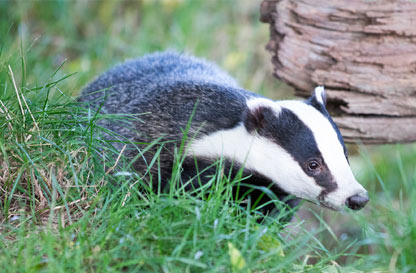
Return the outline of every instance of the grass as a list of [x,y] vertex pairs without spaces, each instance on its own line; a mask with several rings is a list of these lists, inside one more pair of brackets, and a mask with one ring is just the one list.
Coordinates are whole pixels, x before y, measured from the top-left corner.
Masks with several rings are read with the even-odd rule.
[[[2,272],[15,272],[44,270],[52,272],[87,271],[133,271],[137,270],[178,272],[200,270],[216,272],[236,267],[244,271],[268,269],[281,270],[291,268],[295,263],[308,250],[319,252],[329,260],[331,254],[310,245],[312,236],[306,232],[283,245],[283,226],[272,219],[263,225],[258,224],[256,216],[238,206],[231,198],[231,186],[233,182],[219,176],[214,179],[211,187],[194,193],[184,192],[178,187],[167,193],[156,193],[146,190],[146,186],[140,178],[131,174],[127,159],[114,160],[117,153],[110,144],[93,137],[102,130],[94,124],[100,116],[93,118],[70,98],[63,96],[54,100],[47,99],[48,90],[33,90],[39,94],[29,99],[15,86],[12,73],[8,73],[11,91],[5,93],[20,97],[4,96],[2,103],[2,139],[2,156],[3,174],[1,183],[2,197],[0,265]],[[231,250],[245,258],[243,266],[233,264],[227,253]],[[113,174],[107,171],[116,164],[122,171]],[[28,98],[32,90],[28,90]],[[104,149],[106,157],[102,156]]]
[[[122,157],[112,144],[95,137],[104,131],[96,123],[104,115],[95,115],[77,104],[72,97],[92,78],[115,63],[150,52],[170,48],[188,52],[214,60],[235,76],[244,87],[276,98],[288,96],[290,89],[271,77],[270,56],[263,50],[268,38],[268,27],[258,22],[258,1],[200,1],[165,0],[134,2],[69,2],[3,1],[0,5],[0,41],[0,272],[346,272],[416,272],[415,250],[416,236],[416,145],[403,145],[372,147],[360,146],[350,159],[358,178],[370,192],[371,201],[365,209],[357,213],[337,213],[305,204],[290,224],[283,224],[276,218],[268,218],[260,225],[257,220],[259,216],[233,202],[230,193],[230,184],[239,182],[217,174],[210,186],[190,194],[174,187],[169,193],[154,193],[130,168],[129,159]],[[115,120],[127,118],[112,116]]]

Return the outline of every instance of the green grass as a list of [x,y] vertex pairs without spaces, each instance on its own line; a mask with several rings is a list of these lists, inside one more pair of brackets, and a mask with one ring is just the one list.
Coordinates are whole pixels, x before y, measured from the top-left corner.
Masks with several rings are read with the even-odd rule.
[[[95,115],[82,108],[72,99],[87,82],[110,66],[125,59],[168,48],[189,52],[215,61],[230,72],[246,88],[276,98],[289,96],[290,89],[271,77],[270,55],[263,49],[268,39],[268,27],[258,21],[259,1],[193,1],[166,0],[135,2],[62,1],[50,2],[24,1],[0,1],[0,118],[0,272],[347,272],[416,272],[416,146],[402,145],[375,147],[359,147],[351,157],[352,166],[358,178],[370,192],[371,201],[363,211],[338,213],[306,204],[288,225],[268,216],[262,224],[258,224],[258,215],[232,201],[230,190],[235,180],[216,175],[209,187],[190,193],[174,187],[169,193],[154,193],[130,168],[129,159],[120,156],[112,144],[96,137],[104,131],[96,123],[103,115]],[[112,116],[111,118],[124,120],[128,117]]]

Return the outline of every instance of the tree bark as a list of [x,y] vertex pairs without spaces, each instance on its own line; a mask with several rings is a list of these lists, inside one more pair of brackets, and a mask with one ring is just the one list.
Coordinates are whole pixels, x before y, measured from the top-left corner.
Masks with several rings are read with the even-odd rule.
[[267,49],[271,52],[275,75],[295,88],[296,95],[307,97],[316,85],[324,85],[327,91],[328,108],[342,132],[346,142],[379,143],[410,142],[416,141],[416,1],[404,0],[380,0],[376,1],[342,0],[329,1],[325,0],[264,0],[261,6],[261,20],[270,24],[271,36]]

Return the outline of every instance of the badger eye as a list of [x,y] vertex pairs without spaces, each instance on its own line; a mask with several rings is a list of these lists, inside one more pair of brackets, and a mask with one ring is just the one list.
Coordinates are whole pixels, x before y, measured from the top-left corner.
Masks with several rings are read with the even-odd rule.
[[319,161],[314,160],[310,160],[312,161],[309,161],[308,165],[308,169],[309,171],[313,171],[317,170],[320,166],[321,165],[317,162]]

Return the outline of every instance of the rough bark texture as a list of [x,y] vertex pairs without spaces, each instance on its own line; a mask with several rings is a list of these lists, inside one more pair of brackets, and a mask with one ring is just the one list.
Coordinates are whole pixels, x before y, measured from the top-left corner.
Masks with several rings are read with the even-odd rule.
[[328,105],[347,142],[378,143],[411,142],[416,140],[416,1],[394,0],[363,1],[353,0],[265,0],[261,7],[261,20],[271,24],[271,39],[266,47],[271,52],[276,76],[294,87],[297,95],[307,97],[316,85],[324,85],[327,91]]

